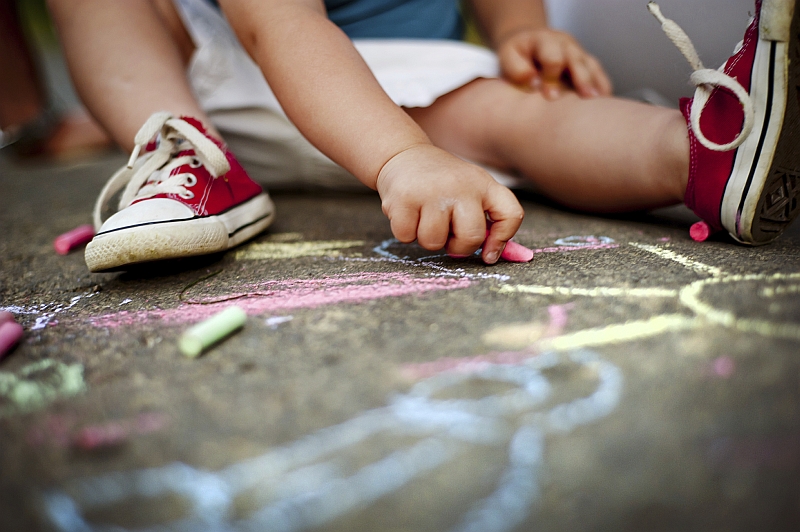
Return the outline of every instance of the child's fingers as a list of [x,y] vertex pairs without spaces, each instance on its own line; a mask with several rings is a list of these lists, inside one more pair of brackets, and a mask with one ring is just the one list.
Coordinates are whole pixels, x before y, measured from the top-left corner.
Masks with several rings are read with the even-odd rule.
[[569,53],[568,67],[572,84],[579,95],[586,97],[599,96],[599,92],[594,85],[593,74],[586,62],[584,56],[577,50],[571,50]]
[[546,99],[554,99],[560,96],[561,92],[561,77],[568,64],[568,59],[563,46],[557,41],[544,41],[538,49],[537,58],[539,65],[539,74],[542,78],[541,87],[542,92]]
[[593,56],[589,56],[587,60],[587,64],[592,74],[596,88],[601,96],[611,96],[613,91],[613,85],[605,70],[599,60],[598,60]]
[[490,264],[497,262],[508,240],[512,238],[519,228],[524,217],[524,211],[512,192],[506,188],[498,185],[487,191],[484,208],[492,223],[489,232],[484,241],[482,256],[485,263]]
[[410,243],[417,239],[417,231],[419,223],[419,212],[415,209],[403,208],[389,210],[384,208],[384,213],[389,219],[392,233],[397,240],[404,243]]
[[599,62],[594,57],[587,54],[581,49],[577,48],[569,51],[569,64],[568,66],[573,85],[578,94],[584,97],[607,96],[611,94],[611,84]]
[[521,45],[514,45],[504,49],[500,57],[501,68],[505,77],[513,83],[520,85],[529,84],[533,78],[537,75],[535,66],[532,59],[530,49]]
[[450,227],[451,209],[443,209],[424,206],[420,214],[419,224],[417,228],[417,241],[419,245],[428,250],[437,250],[442,249],[446,245],[450,232]]
[[452,234],[448,240],[446,248],[448,255],[455,257],[463,257],[471,255],[482,245],[486,235],[486,228],[485,215],[479,203],[471,203],[467,204],[461,203],[454,208],[451,223]]

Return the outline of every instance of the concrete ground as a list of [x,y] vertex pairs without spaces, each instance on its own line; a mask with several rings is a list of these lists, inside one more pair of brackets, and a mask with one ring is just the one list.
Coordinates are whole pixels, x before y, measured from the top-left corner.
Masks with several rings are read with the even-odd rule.
[[[527,216],[516,240],[537,251],[532,263],[485,266],[476,258],[457,260],[394,241],[373,194],[274,193],[279,216],[272,228],[249,244],[218,256],[150,266],[124,273],[89,274],[80,251],[60,257],[52,247],[54,237],[88,220],[98,190],[124,158],[112,156],[79,164],[19,164],[0,157],[0,308],[13,311],[25,330],[24,341],[0,363],[0,530],[228,530],[545,531],[799,530],[800,518],[800,224],[771,245],[753,250],[720,235],[698,244],[687,235],[694,218],[683,207],[627,217],[597,217],[561,210],[533,196],[522,196]],[[194,360],[177,349],[177,337],[192,324],[234,303],[248,312],[246,327]]]

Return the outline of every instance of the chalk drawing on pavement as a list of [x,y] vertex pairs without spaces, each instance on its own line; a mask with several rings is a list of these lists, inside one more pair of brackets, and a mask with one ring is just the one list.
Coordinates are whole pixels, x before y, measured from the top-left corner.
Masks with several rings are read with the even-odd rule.
[[[546,436],[565,434],[610,415],[619,403],[623,388],[623,372],[590,350],[578,350],[563,354],[552,352],[534,356],[517,365],[489,364],[472,373],[443,372],[414,384],[407,393],[394,395],[385,407],[369,410],[345,422],[318,431],[254,458],[233,464],[219,471],[206,471],[179,462],[152,469],[114,473],[69,482],[62,488],[43,495],[44,514],[58,531],[128,530],[120,523],[91,523],[86,514],[136,500],[138,513],[146,511],[146,503],[175,495],[186,503],[187,512],[173,521],[159,524],[149,530],[301,531],[319,527],[390,495],[426,473],[448,467],[474,445],[506,449],[507,464],[491,494],[474,502],[452,527],[451,531],[510,532],[529,517],[532,506],[541,498]],[[589,394],[556,404],[548,403],[554,384],[547,379],[546,370],[571,365],[583,368],[582,375],[591,374],[595,387]],[[406,444],[353,471],[347,471],[336,457],[339,453],[368,444],[371,437],[382,433]],[[448,399],[436,399],[437,393],[455,390],[473,379],[508,385],[504,392],[475,399],[448,393]],[[238,497],[244,493],[256,494],[253,509],[246,515],[233,511]]]
[[41,408],[58,399],[73,396],[84,392],[86,388],[83,376],[83,366],[79,364],[70,365],[51,359],[45,359],[25,366],[15,373],[7,372],[0,372],[0,418],[13,414],[30,412]]
[[647,319],[631,321],[578,331],[558,338],[539,340],[537,333],[539,325],[535,323],[507,324],[495,327],[482,336],[487,344],[510,348],[520,348],[536,344],[539,349],[562,349],[605,345],[643,339],[671,331],[701,330],[711,325],[715,325],[774,338],[800,340],[800,323],[739,316],[734,311],[718,308],[703,299],[704,291],[710,288],[734,284],[759,283],[760,289],[755,295],[766,298],[792,295],[798,291],[796,282],[800,281],[800,273],[778,273],[730,274],[718,267],[706,264],[671,250],[666,245],[656,246],[630,242],[630,246],[645,251],[663,259],[677,263],[687,269],[708,277],[690,283],[677,289],[658,288],[596,287],[588,288],[502,284],[497,292],[504,294],[554,295],[596,298],[616,297],[627,298],[674,298],[692,314],[679,313],[658,315]]

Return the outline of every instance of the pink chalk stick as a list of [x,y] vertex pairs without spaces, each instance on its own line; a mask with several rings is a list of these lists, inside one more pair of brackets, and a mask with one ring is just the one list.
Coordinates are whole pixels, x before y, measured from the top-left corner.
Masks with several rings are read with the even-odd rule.
[[508,241],[501,255],[501,258],[510,262],[518,262],[522,263],[532,261],[534,254],[533,250],[527,248],[513,241]]
[[[535,252],[513,241],[509,240],[506,245],[500,256],[503,259],[510,262],[528,262],[532,260]],[[487,228],[486,237],[488,238],[490,232]]]
[[13,322],[15,321],[15,317],[13,313],[6,311],[0,311],[0,324],[2,324],[8,322]]
[[693,240],[698,242],[702,242],[706,241],[709,237],[719,230],[712,229],[707,223],[703,221],[699,221],[690,227],[690,235]]
[[22,337],[24,333],[23,327],[14,321],[11,321],[0,324],[0,359],[2,359],[19,341]]
[[86,244],[91,241],[95,234],[93,225],[88,224],[80,226],[57,237],[54,242],[54,246],[57,253],[65,255],[76,248]]

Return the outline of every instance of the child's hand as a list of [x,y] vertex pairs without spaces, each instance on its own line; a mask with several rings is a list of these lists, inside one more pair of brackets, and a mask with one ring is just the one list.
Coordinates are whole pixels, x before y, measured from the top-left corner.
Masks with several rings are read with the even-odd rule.
[[[425,249],[436,250],[443,248],[452,256],[468,256],[484,244],[482,254],[484,262],[491,264],[497,261],[507,241],[516,233],[525,214],[513,193],[499,184],[483,170],[431,145],[419,144],[397,154],[384,165],[378,177],[376,185],[382,199],[382,209],[390,221],[393,234],[400,242],[409,243],[415,240]],[[492,223],[490,233],[487,237],[487,214]]]
[[568,79],[578,94],[583,97],[610,96],[612,89],[610,81],[597,59],[591,55],[571,36],[565,33],[547,28],[517,31],[501,42],[497,51],[502,71],[505,77],[514,84],[530,86],[541,90],[546,99],[554,99],[561,95],[562,80]]

